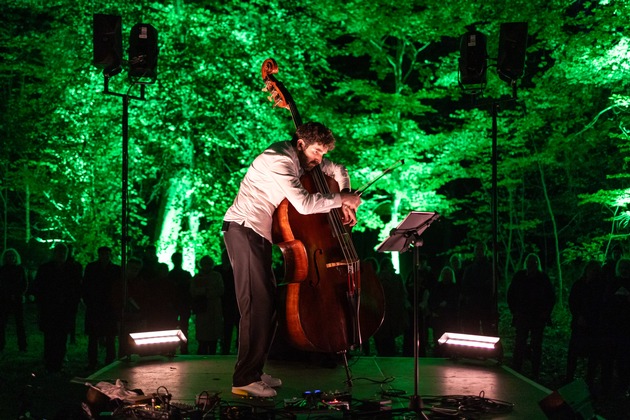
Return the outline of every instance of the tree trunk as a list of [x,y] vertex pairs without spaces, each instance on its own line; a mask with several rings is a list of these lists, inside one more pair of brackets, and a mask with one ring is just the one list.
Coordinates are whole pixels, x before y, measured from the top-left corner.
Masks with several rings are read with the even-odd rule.
[[558,284],[558,292],[557,301],[561,308],[563,307],[563,283],[560,250],[557,226],[551,202],[548,193],[543,169],[541,164],[539,161],[537,165],[539,172],[545,200],[549,213],[550,218],[552,225],[556,260],[556,264]]

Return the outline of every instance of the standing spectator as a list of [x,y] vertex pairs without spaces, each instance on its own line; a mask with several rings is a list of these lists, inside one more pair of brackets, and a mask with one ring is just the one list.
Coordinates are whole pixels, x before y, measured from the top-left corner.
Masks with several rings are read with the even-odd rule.
[[[171,260],[173,264],[173,268],[168,274],[169,282],[173,285],[175,293],[175,309],[177,313],[178,327],[187,338],[189,333],[189,323],[191,312],[191,300],[190,291],[192,275],[187,271],[182,268],[183,260],[183,256],[181,252],[176,252],[171,255]],[[182,341],[180,345],[180,354],[188,354],[188,341]]]
[[215,270],[221,274],[224,285],[224,293],[222,301],[223,310],[224,328],[223,336],[221,340],[221,353],[229,356],[235,328],[236,330],[236,341],[238,344],[238,327],[240,316],[236,296],[234,279],[234,275],[227,252],[224,248],[221,255],[221,265],[215,267]]
[[[157,262],[154,267],[153,277],[147,278],[142,277],[147,283],[148,287],[145,291],[145,310],[147,327],[148,331],[156,331],[176,329],[178,326],[177,301],[176,287],[169,277],[169,269],[167,264]],[[148,275],[149,271],[143,270],[144,273]]]
[[474,254],[474,258],[471,264],[465,268],[461,283],[460,296],[460,323],[462,332],[467,334],[484,335],[497,335],[497,318],[494,286],[493,281],[492,262],[486,255],[486,245],[482,242],[478,242],[475,247]]
[[[378,261],[375,257],[368,257],[361,260],[361,265],[362,275],[366,273],[373,278],[377,278],[380,271],[380,265]],[[371,356],[371,341],[375,341],[376,332],[372,337],[363,340],[360,346],[363,354],[367,356]],[[275,339],[274,346],[276,342],[280,340]],[[334,361],[334,366],[336,366],[336,361]],[[405,305],[408,305],[408,302],[405,302]],[[384,310],[387,311],[387,308]],[[404,282],[403,287],[404,289]]]
[[69,340],[70,344],[76,344],[76,322],[79,304],[81,300],[82,286],[83,268],[80,263],[76,261],[73,254],[74,250],[71,245],[67,245],[68,251],[68,255],[66,261],[67,269],[69,274],[67,277],[67,289],[70,296],[69,307],[70,315],[70,323]]
[[457,331],[458,325],[458,311],[459,293],[456,282],[455,272],[451,267],[445,266],[441,271],[436,285],[429,295],[429,306],[431,313],[431,322],[433,333],[433,343],[436,356],[441,356],[438,344],[439,338],[446,332],[452,332]]
[[623,248],[618,244],[614,244],[610,250],[610,254],[607,255],[606,261],[602,267],[602,278],[607,285],[611,285],[614,281],[617,274],[617,263],[623,256]]
[[149,313],[147,309],[148,303],[146,291],[151,286],[141,275],[143,263],[141,259],[132,256],[127,262],[124,274],[126,279],[115,287],[115,301],[116,311],[121,315],[120,322],[119,357],[131,356],[129,333],[138,332],[147,332],[147,318]]
[[587,374],[586,381],[590,388],[593,389],[595,374],[600,361],[601,343],[600,321],[603,302],[604,288],[604,283],[601,276],[601,265],[598,261],[590,260],[584,267],[583,273],[571,288],[569,296],[569,308],[572,315],[571,328],[571,334],[567,357],[567,382],[573,381],[577,367],[578,357],[585,357],[587,361]]
[[223,336],[223,314],[221,300],[224,293],[224,285],[220,273],[214,270],[214,262],[210,256],[204,256],[200,261],[200,270],[198,274],[193,277],[191,287],[192,304],[195,315],[196,338],[199,345],[197,354],[207,354],[212,355],[216,354],[218,340]]
[[157,249],[154,245],[150,245],[145,248],[142,257],[142,267],[140,275],[145,281],[151,283],[159,277],[160,265],[159,260],[157,254]]
[[525,261],[525,269],[519,271],[515,274],[507,292],[508,305],[513,317],[513,325],[516,329],[516,333],[513,357],[513,366],[516,371],[522,371],[522,366],[528,346],[528,337],[530,342],[532,369],[532,375],[535,379],[539,376],[541,365],[544,328],[551,320],[551,315],[555,302],[555,292],[547,274],[542,271],[539,258],[534,254],[529,254]]
[[630,380],[630,259],[622,258],[617,261],[616,275],[612,282],[607,289],[604,296],[603,315],[601,326],[603,331],[604,339],[603,347],[602,377],[603,391],[608,393],[615,384],[618,390],[627,394]]
[[4,251],[2,255],[0,270],[0,351],[4,350],[6,343],[6,338],[5,334],[9,316],[13,315],[15,321],[17,340],[19,351],[24,352],[27,350],[27,341],[24,323],[24,310],[23,308],[24,298],[28,285],[25,271],[21,264],[20,256],[15,249],[9,248]]
[[57,372],[61,371],[66,351],[66,343],[73,324],[73,310],[72,306],[75,298],[74,291],[68,288],[68,284],[75,284],[75,280],[69,278],[76,274],[74,266],[66,264],[68,250],[65,244],[59,243],[54,247],[52,260],[41,265],[33,282],[33,291],[38,307],[38,319],[39,327],[44,336],[44,363],[48,372]]
[[[429,312],[428,303],[429,295],[429,291],[435,283],[435,277],[428,263],[428,259],[426,255],[420,255],[414,278],[414,272],[409,273],[406,280],[406,288],[408,300],[408,327],[404,333],[403,344],[403,356],[414,357],[414,348],[416,344],[414,341],[414,325],[417,325],[418,335],[418,356],[422,357],[426,356],[428,333],[427,319]],[[417,319],[414,319],[414,281],[417,281],[417,294],[416,298],[417,304]]]
[[98,259],[87,264],[83,278],[82,297],[86,308],[85,317],[85,332],[88,337],[87,355],[88,359],[88,369],[92,370],[97,366],[99,342],[103,341],[105,348],[105,364],[113,363],[116,355],[115,340],[116,340],[118,315],[114,302],[115,288],[119,283],[121,275],[121,267],[111,262],[112,251],[109,247],[103,246],[98,249]]
[[462,258],[459,253],[455,253],[450,256],[449,261],[449,265],[452,269],[454,273],[456,285],[459,293],[461,289],[461,284],[464,274],[464,266]]
[[383,289],[385,301],[385,311],[384,318],[380,327],[374,335],[374,340],[378,356],[396,356],[396,338],[402,335],[406,329],[408,320],[407,314],[408,308],[408,301],[405,286],[400,275],[395,272],[391,259],[385,258],[381,261],[378,276]]

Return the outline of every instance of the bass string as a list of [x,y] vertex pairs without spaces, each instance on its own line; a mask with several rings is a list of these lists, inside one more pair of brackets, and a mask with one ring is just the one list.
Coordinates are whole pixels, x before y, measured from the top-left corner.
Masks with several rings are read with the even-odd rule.
[[[344,258],[347,264],[351,264],[359,259],[349,235],[344,228],[341,220],[340,209],[336,208],[329,212],[328,216],[331,227],[339,243],[344,255]],[[323,173],[320,166],[316,166],[312,171],[317,190],[321,193],[325,194],[329,194],[330,192]]]

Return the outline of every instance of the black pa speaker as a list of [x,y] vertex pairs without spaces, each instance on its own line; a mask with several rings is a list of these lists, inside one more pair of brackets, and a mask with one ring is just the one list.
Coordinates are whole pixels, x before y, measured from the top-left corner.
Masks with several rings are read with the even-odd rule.
[[129,77],[143,78],[147,78],[154,82],[157,77],[158,41],[158,31],[152,25],[140,23],[133,26],[131,30],[129,42]]
[[122,40],[121,17],[116,15],[94,14],[93,17],[93,65],[103,69],[120,67],[122,54]]
[[487,78],[487,57],[486,36],[478,31],[473,31],[467,33],[460,38],[460,54],[459,65],[460,83],[463,85],[485,85]]
[[501,80],[511,83],[521,77],[524,71],[528,32],[528,26],[527,22],[513,22],[509,23],[502,23],[500,28],[499,46],[497,68],[498,66],[498,74]]

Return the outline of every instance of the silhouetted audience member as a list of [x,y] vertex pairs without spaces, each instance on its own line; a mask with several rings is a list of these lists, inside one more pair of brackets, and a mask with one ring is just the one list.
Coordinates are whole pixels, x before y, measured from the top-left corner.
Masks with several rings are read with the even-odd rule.
[[601,346],[602,341],[600,328],[601,318],[601,312],[603,308],[604,284],[601,271],[601,264],[597,261],[591,260],[586,263],[582,275],[572,286],[569,296],[569,309],[572,315],[571,326],[571,335],[568,347],[566,381],[570,382],[574,380],[579,357],[587,358],[587,370],[586,381],[590,388],[593,388],[597,368],[600,362]]
[[[380,271],[380,264],[375,257],[368,257],[361,260],[361,264],[362,276],[366,275],[373,276],[370,278],[378,278],[378,274]],[[360,345],[362,353],[367,356],[371,356],[372,347],[372,343],[375,339],[375,334],[371,335],[373,336],[367,338],[363,337]],[[274,342],[279,341],[278,337],[274,338]],[[336,366],[336,360],[333,365]],[[329,364],[332,366],[333,364]]]
[[115,287],[115,305],[117,308],[116,312],[121,314],[120,323],[119,357],[130,356],[132,352],[130,346],[130,342],[129,333],[138,332],[147,332],[147,318],[150,312],[147,310],[148,302],[146,291],[150,284],[141,275],[143,263],[141,259],[133,257],[127,261],[124,274],[125,276],[125,281]]
[[6,330],[9,317],[13,316],[15,324],[18,348],[22,352],[27,351],[27,340],[24,319],[24,296],[28,287],[28,283],[25,270],[22,265],[19,253],[14,248],[9,248],[4,251],[2,255],[0,269],[0,351],[3,351],[6,345]]
[[454,270],[449,266],[445,266],[441,271],[436,285],[429,294],[430,322],[433,332],[433,343],[436,356],[442,356],[438,343],[439,338],[446,332],[454,332],[458,331],[458,319],[459,293]]
[[[539,376],[541,365],[544,328],[551,322],[551,314],[555,304],[555,292],[549,277],[542,271],[540,261],[536,254],[529,254],[525,261],[525,269],[519,271],[515,274],[507,292],[508,305],[513,317],[513,323],[516,333],[513,356],[513,366],[516,371],[522,372],[524,359],[529,347],[531,353],[532,375],[535,379]],[[530,342],[528,348],[528,338]]]
[[[416,345],[414,341],[414,325],[417,325],[418,335],[418,357],[426,357],[428,336],[428,330],[427,319],[429,312],[428,301],[429,295],[429,291],[436,282],[435,277],[430,266],[426,255],[420,255],[418,265],[415,270],[415,278],[413,269],[408,275],[405,284],[409,303],[408,318],[408,327],[405,332],[403,342],[403,356],[414,357],[414,348]],[[417,290],[416,298],[417,306],[417,319],[414,319],[414,278],[417,282],[416,286]]]
[[214,267],[221,274],[224,285],[224,294],[222,299],[224,330],[221,340],[221,354],[228,355],[231,351],[231,345],[234,335],[238,344],[238,327],[240,316],[236,296],[234,279],[234,275],[227,252],[224,248],[221,255],[221,264]]
[[70,344],[76,344],[76,322],[79,304],[81,300],[82,286],[83,268],[79,262],[75,260],[73,253],[74,253],[74,248],[69,244],[67,245],[68,251],[68,255],[66,260],[66,264],[68,268],[69,275],[67,277],[68,282],[66,286],[71,296],[71,299],[69,303],[70,316],[71,318],[70,323],[69,340]]
[[461,290],[461,284],[464,274],[464,262],[461,255],[459,253],[455,253],[450,256],[449,261],[449,267],[453,270],[455,278],[456,285],[458,289],[458,291]]
[[493,281],[492,262],[486,255],[486,247],[484,243],[479,242],[475,245],[474,254],[474,259],[465,269],[461,283],[460,294],[460,305],[459,312],[461,329],[463,333],[479,335],[497,335],[498,331],[497,327],[498,321]]
[[167,264],[158,262],[155,266],[155,276],[151,279],[145,279],[149,286],[146,292],[147,327],[149,331],[155,331],[176,329],[178,326],[177,301],[176,285],[169,278],[169,269]]
[[97,249],[98,256],[97,260],[87,264],[84,272],[82,288],[82,296],[85,307],[85,332],[88,337],[87,357],[88,361],[88,369],[94,369],[98,362],[99,343],[103,342],[105,350],[105,364],[112,363],[116,357],[116,336],[118,332],[118,323],[119,315],[116,311],[115,298],[115,287],[120,284],[121,272],[121,267],[111,261],[112,250],[108,247],[102,246]]
[[630,379],[630,259],[622,258],[617,261],[616,276],[608,287],[604,297],[602,328],[604,336],[603,348],[604,348],[602,367],[602,383],[604,392],[611,391],[615,385],[618,391],[627,392]]
[[402,335],[407,328],[409,303],[407,298],[405,286],[400,275],[395,272],[391,259],[385,258],[380,261],[380,269],[378,276],[383,290],[385,302],[385,311],[382,323],[374,336],[375,345],[378,356],[396,356],[396,338]]
[[[173,268],[168,274],[169,281],[174,285],[175,297],[175,309],[177,313],[178,327],[188,339],[189,331],[189,324],[191,313],[191,298],[190,291],[192,276],[190,273],[182,268],[183,260],[183,256],[181,252],[176,252],[171,255],[171,260],[173,264]],[[182,341],[180,344],[180,354],[188,354],[188,341]]]
[[157,254],[157,249],[154,245],[150,245],[145,247],[142,257],[142,267],[140,275],[143,279],[149,283],[151,283],[159,277],[160,263]]
[[212,355],[216,354],[218,341],[223,337],[223,322],[222,297],[224,293],[224,284],[220,273],[214,270],[214,262],[210,256],[203,256],[200,261],[200,270],[192,279],[191,287],[192,305],[195,316],[196,338],[198,342],[198,349],[197,354],[203,355],[204,354]]
[[617,263],[624,255],[623,247],[619,244],[614,244],[611,248],[608,254],[605,262],[601,269],[603,281],[609,285],[611,285],[617,275]]
[[69,277],[76,275],[75,266],[67,264],[67,246],[60,243],[54,247],[52,260],[41,265],[33,282],[33,291],[38,307],[38,325],[44,336],[44,360],[45,368],[50,372],[59,372],[62,368],[66,350],[66,345],[70,331],[74,324],[74,311],[72,306],[75,298],[75,292],[67,286],[73,284],[77,282]]

